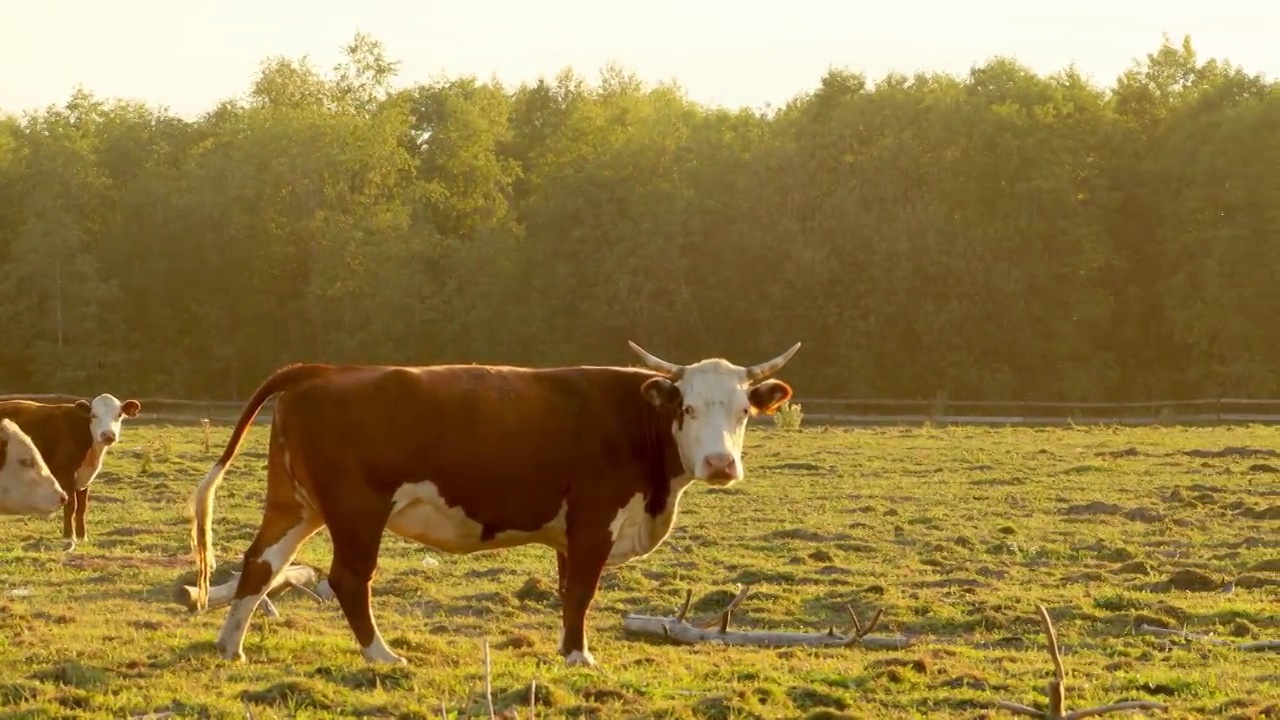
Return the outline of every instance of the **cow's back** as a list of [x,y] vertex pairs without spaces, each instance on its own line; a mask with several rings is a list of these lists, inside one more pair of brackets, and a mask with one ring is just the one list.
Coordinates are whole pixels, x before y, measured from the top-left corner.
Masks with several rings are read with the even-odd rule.
[[88,416],[79,411],[74,405],[50,405],[24,400],[0,401],[0,418],[11,419],[29,435],[50,469],[60,481],[68,481],[81,464],[92,442],[88,424]]
[[[581,368],[533,369],[461,365],[417,368],[346,367],[289,390],[279,398],[276,413],[290,452],[303,451],[307,468],[357,467],[362,479],[393,492],[402,484],[430,480],[450,502],[504,516],[554,516],[574,480],[631,477],[641,484],[648,475],[660,483],[667,463],[652,408],[640,394],[640,385],[652,372],[621,368]],[[628,486],[617,490],[628,497],[642,488]]]

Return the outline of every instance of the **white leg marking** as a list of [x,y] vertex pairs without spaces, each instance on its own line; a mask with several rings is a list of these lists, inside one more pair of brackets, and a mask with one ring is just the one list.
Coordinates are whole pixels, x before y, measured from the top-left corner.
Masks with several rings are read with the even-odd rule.
[[579,651],[575,650],[567,656],[565,662],[567,666],[579,666],[590,667],[595,665],[596,663],[590,652],[586,650]]
[[292,528],[278,541],[263,552],[257,561],[269,564],[272,572],[260,592],[232,601],[228,615],[219,634],[216,646],[220,656],[228,660],[244,660],[243,643],[252,614],[276,578],[295,555],[303,540],[311,534],[318,525],[313,520],[304,517],[303,522]]
[[[76,546],[76,539],[70,538],[65,540],[64,547],[64,552],[71,552]],[[73,531],[74,534],[74,528]]]
[[219,656],[226,660],[244,661],[245,657],[242,649],[244,636],[253,611],[261,598],[257,595],[231,601],[229,612],[216,641],[216,646]]
[[406,659],[393,652],[386,643],[375,627],[375,633],[374,638],[370,645],[362,649],[362,655],[367,662],[375,664],[407,664]]

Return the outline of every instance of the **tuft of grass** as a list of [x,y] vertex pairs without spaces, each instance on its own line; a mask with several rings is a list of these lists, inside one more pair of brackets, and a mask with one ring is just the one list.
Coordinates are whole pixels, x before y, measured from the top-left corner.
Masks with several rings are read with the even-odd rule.
[[[1280,504],[1274,489],[1249,470],[1250,458],[1190,458],[1183,450],[1276,444],[1272,428],[831,428],[819,433],[749,429],[747,478],[729,491],[694,486],[684,497],[673,536],[649,557],[606,571],[589,620],[589,639],[600,668],[565,668],[556,651],[561,626],[554,554],[547,548],[527,547],[463,557],[441,554],[387,533],[372,599],[377,620],[389,644],[412,663],[404,668],[367,667],[338,607],[289,592],[275,601],[281,618],[254,615],[243,665],[220,661],[212,647],[227,608],[192,616],[173,599],[176,585],[193,582],[185,502],[231,432],[227,424],[177,426],[129,424],[92,490],[88,541],[62,553],[59,518],[0,517],[0,704],[7,716],[116,718],[168,712],[177,717],[442,717],[489,717],[483,690],[482,643],[490,641],[494,711],[526,718],[531,687],[539,717],[969,718],[993,714],[996,699],[1040,702],[1046,674],[1044,640],[1033,609],[1044,603],[1060,628],[1074,707],[1141,698],[1168,702],[1172,719],[1261,712],[1274,705],[1280,656],[1133,634],[1143,622],[1222,637],[1280,637],[1275,561],[1280,544],[1266,510]],[[914,634],[919,642],[907,651],[681,646],[621,634],[625,613],[674,614],[691,588],[697,614],[714,613],[735,593],[734,582],[760,583],[732,617],[740,629],[844,630],[850,608],[863,618],[883,607],[880,632]],[[229,573],[255,534],[263,504],[267,430],[255,425],[220,491],[214,529],[220,574]],[[297,561],[327,569],[333,550],[323,531],[305,545]]]
[[773,417],[775,427],[782,430],[796,430],[800,428],[803,417],[802,405],[798,403],[792,403],[789,401],[785,401],[777,408]]

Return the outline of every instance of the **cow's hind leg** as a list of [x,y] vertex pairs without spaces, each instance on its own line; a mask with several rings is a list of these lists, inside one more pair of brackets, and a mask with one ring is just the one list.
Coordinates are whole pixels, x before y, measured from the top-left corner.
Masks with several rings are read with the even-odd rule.
[[269,483],[265,511],[259,531],[244,556],[242,570],[229,611],[216,643],[219,654],[226,659],[243,659],[243,642],[253,612],[279,575],[292,561],[303,543],[324,525],[324,520],[312,509],[304,505],[289,493],[277,490],[280,486]]
[[392,509],[392,500],[380,496],[359,481],[344,487],[349,494],[341,499],[342,512],[330,514],[329,530],[333,546],[333,558],[328,577],[329,583],[367,662],[378,664],[404,664],[407,660],[393,652],[381,636],[371,610],[371,585],[376,572],[381,540]]

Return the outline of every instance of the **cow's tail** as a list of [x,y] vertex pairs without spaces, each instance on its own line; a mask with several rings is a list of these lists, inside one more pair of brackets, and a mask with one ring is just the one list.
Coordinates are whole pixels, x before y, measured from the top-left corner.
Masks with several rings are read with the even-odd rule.
[[263,382],[249,400],[236,424],[221,456],[192,494],[189,507],[192,517],[190,541],[197,561],[197,576],[195,610],[201,610],[207,607],[210,574],[216,566],[212,548],[212,518],[215,492],[226,470],[236,454],[245,434],[257,415],[261,407],[270,397],[291,387],[319,376],[330,370],[332,366],[316,364],[293,364],[278,370]]

